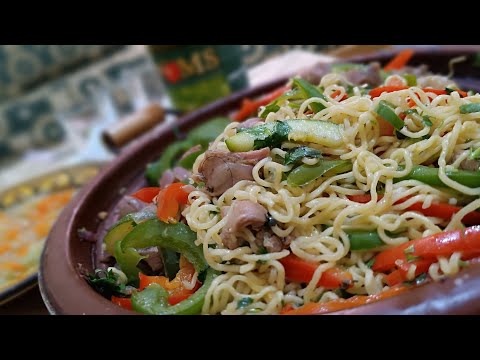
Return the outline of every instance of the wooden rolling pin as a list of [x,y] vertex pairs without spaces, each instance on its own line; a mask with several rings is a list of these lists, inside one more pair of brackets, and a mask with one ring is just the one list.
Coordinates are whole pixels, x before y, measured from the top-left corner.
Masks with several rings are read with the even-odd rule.
[[155,103],[152,103],[141,110],[124,118],[109,128],[103,131],[102,136],[105,143],[112,149],[119,149],[134,139],[152,128],[163,121],[165,117],[165,110],[159,105]]

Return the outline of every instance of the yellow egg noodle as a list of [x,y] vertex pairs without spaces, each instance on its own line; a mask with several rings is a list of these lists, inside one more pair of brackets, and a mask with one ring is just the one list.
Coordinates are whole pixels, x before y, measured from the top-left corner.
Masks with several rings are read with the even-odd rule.
[[[312,301],[324,302],[340,298],[338,293],[316,286],[324,271],[339,264],[352,274],[354,283],[347,291],[352,294],[376,294],[388,288],[384,274],[374,272],[367,264],[378,251],[350,251],[350,241],[346,229],[376,229],[386,248],[446,230],[463,229],[462,218],[466,214],[480,208],[480,184],[474,188],[464,186],[447,177],[445,171],[458,168],[460,163],[468,157],[471,148],[480,148],[479,113],[461,114],[459,108],[463,104],[480,103],[480,94],[463,97],[456,91],[443,95],[433,95],[417,86],[389,93],[385,92],[374,98],[361,94],[359,87],[353,88],[353,95],[339,102],[348,90],[342,84],[342,75],[333,73],[324,76],[320,82],[327,100],[320,98],[308,98],[298,108],[289,106],[289,100],[280,101],[278,110],[267,115],[265,122],[292,119],[311,119],[331,122],[343,126],[343,145],[333,148],[310,143],[304,145],[320,150],[324,158],[348,160],[354,164],[351,171],[330,177],[321,177],[301,187],[289,186],[283,175],[293,169],[291,165],[283,165],[274,161],[273,157],[285,157],[286,150],[299,144],[283,143],[281,148],[273,148],[269,156],[259,161],[253,168],[253,181],[242,180],[219,196],[211,196],[199,188],[189,194],[189,204],[182,213],[191,229],[197,233],[197,245],[201,245],[208,264],[213,268],[224,273],[216,277],[206,296],[202,314],[241,314],[246,313],[277,314],[287,303],[297,306]],[[293,236],[290,248],[271,253],[257,254],[247,245],[231,250],[223,245],[220,233],[231,215],[231,210],[222,218],[221,209],[231,205],[234,199],[251,201],[262,205],[278,223],[270,229],[279,237]],[[418,111],[429,117],[432,126],[425,126],[419,116],[405,116],[402,140],[394,136],[381,136],[378,116],[374,110],[383,99],[396,106],[396,115],[410,108],[408,101],[413,100]],[[448,221],[405,210],[414,203],[423,202],[423,208],[429,207],[432,202],[455,203],[455,196],[477,197]],[[279,259],[286,257],[290,252],[305,260],[320,264],[307,285],[285,280],[285,270]],[[438,162],[440,180],[449,187],[436,188],[416,180],[392,181],[408,175],[414,165],[427,165]],[[448,258],[442,257],[429,268],[428,274],[435,280],[459,272],[460,253],[455,253]],[[224,141],[236,134],[237,123],[231,123],[208,149],[229,151]],[[360,203],[349,200],[347,196],[366,194],[371,194],[371,202]],[[248,228],[243,228],[240,236],[253,245],[255,236]],[[246,308],[238,308],[237,302],[248,296],[254,301]],[[313,115],[308,106],[320,102],[326,108]],[[205,154],[197,158],[192,172],[197,173]],[[303,163],[313,165],[318,159],[302,158]],[[413,265],[406,277],[413,280],[415,269]],[[379,185],[384,187],[382,198],[378,192]],[[395,232],[403,234],[398,237],[388,236]]]

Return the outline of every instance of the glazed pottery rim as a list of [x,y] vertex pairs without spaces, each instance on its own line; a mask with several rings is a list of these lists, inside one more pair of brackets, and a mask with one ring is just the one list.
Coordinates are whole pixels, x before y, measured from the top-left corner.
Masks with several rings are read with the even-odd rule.
[[[74,200],[64,210],[50,233],[42,254],[39,280],[42,297],[50,313],[55,314],[105,314],[126,315],[135,313],[119,307],[95,292],[79,274],[78,253],[74,254],[72,248],[84,246],[73,242],[78,241],[76,234],[79,216],[87,211],[82,207],[92,203],[93,194],[116,175],[126,177],[124,165],[133,166],[134,159],[149,148],[155,149],[155,141],[159,138],[173,139],[161,145],[162,149],[174,140],[173,130],[164,127],[144,136],[121,153],[118,158],[104,168],[90,183],[78,193]],[[435,303],[441,301],[451,305],[447,310],[454,309],[454,314],[463,312],[453,301],[463,297],[464,291],[455,293],[456,281],[477,289],[473,294],[473,299],[480,299],[480,266],[472,266],[459,274],[440,283],[432,283],[414,290],[374,304],[363,305],[354,309],[337,312],[337,314],[376,314],[423,313],[441,313],[445,306]],[[209,118],[225,115],[238,108],[243,98],[252,98],[265,93],[284,83],[287,79],[283,78],[254,88],[243,90],[211,104],[181,118],[176,126],[179,130],[187,130]],[[358,61],[388,60],[394,52],[390,51],[383,51],[376,55],[353,58]],[[449,49],[445,52],[418,49],[417,54],[434,56],[438,53],[456,54],[455,50]],[[476,305],[463,298],[464,302],[470,306],[467,310],[480,312],[480,301]],[[130,174],[130,183],[141,175],[144,169],[138,165],[134,174]],[[480,48],[461,47],[457,52],[479,53]],[[82,253],[83,261],[87,264],[89,256]],[[162,152],[158,150],[147,162],[158,156]],[[429,297],[428,301],[417,301]],[[145,163],[145,157],[138,161]],[[90,256],[90,265],[94,262]],[[68,289],[61,289],[64,284]],[[118,200],[119,193],[114,198]],[[57,262],[51,264],[52,259]],[[447,294],[452,297],[446,299]]]

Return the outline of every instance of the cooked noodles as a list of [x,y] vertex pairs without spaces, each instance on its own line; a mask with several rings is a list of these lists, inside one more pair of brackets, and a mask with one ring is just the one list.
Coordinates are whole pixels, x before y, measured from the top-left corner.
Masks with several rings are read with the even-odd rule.
[[[302,143],[311,148],[320,150],[324,159],[352,161],[353,166],[350,171],[330,176],[323,176],[303,186],[290,186],[285,178],[294,166],[282,164],[289,149],[298,146],[298,142],[285,142],[271,149],[269,156],[257,162],[253,168],[253,180],[241,180],[218,196],[212,196],[200,186],[189,194],[189,204],[182,213],[191,229],[197,233],[196,243],[201,246],[209,266],[221,272],[208,290],[202,310],[202,314],[241,314],[246,313],[277,314],[286,305],[300,306],[308,302],[327,302],[343,296],[337,291],[316,286],[325,270],[340,266],[353,276],[353,286],[348,289],[349,294],[377,294],[388,288],[384,273],[372,271],[368,263],[380,250],[447,230],[463,229],[462,218],[467,214],[480,208],[480,183],[475,187],[467,187],[448,177],[446,171],[459,168],[472,149],[480,148],[479,113],[460,113],[460,105],[480,102],[480,94],[463,97],[457,91],[438,95],[418,86],[391,92],[384,92],[374,99],[359,87],[352,88],[350,97],[343,99],[348,90],[341,74],[332,73],[323,77],[320,83],[326,98],[310,97],[302,102],[286,99],[277,104],[279,108],[266,116],[265,123],[294,119],[311,119],[330,122],[343,126],[342,145],[333,147],[310,143]],[[231,250],[225,246],[220,235],[230,216],[234,216],[232,203],[239,200],[249,200],[264,207],[276,222],[270,229],[278,238],[292,238],[289,246],[279,251],[264,253],[256,251],[254,230],[245,228],[233,235],[244,240],[243,245]],[[396,136],[382,136],[379,118],[375,110],[382,100],[392,104],[397,117],[413,106],[417,111],[404,117],[404,126]],[[284,266],[278,261],[291,253],[306,261],[319,263],[309,283],[292,282],[286,279]],[[458,197],[467,199],[468,204],[448,221],[407,209],[415,203],[422,203],[424,209],[434,202],[456,204]],[[349,229],[376,230],[385,245],[379,249],[367,251],[350,251]],[[448,187],[435,187],[413,179],[393,181],[408,175],[415,165],[427,165],[438,164],[440,180]],[[455,253],[448,258],[442,257],[429,266],[428,274],[435,280],[459,272],[461,254]],[[208,150],[230,151],[224,141],[234,136],[240,123],[231,123],[211,145]],[[371,200],[361,203],[350,200],[349,196],[367,194],[371,195]],[[197,173],[206,155],[202,153],[194,163],[193,173]],[[311,112],[311,104],[320,103],[326,108],[315,113]],[[310,165],[317,163],[319,159],[304,157],[302,163]],[[239,301],[247,297],[253,300],[245,307],[238,307]],[[415,265],[408,270],[407,279],[412,281],[415,276]],[[431,126],[425,126],[425,118],[431,122]]]

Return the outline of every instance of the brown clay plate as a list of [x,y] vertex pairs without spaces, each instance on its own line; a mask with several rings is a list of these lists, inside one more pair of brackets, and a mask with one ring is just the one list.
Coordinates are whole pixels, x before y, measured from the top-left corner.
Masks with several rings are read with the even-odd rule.
[[[215,116],[227,115],[238,108],[245,97],[253,98],[267,92],[284,83],[287,79],[279,79],[263,86],[239,92],[183,117],[179,120],[175,129],[157,128],[128,147],[85,188],[81,191],[62,213],[51,232],[43,252],[41,263],[39,281],[41,294],[51,314],[134,314],[115,305],[95,292],[78,273],[79,265],[91,272],[94,267],[94,247],[89,243],[81,242],[77,236],[77,229],[84,227],[90,231],[103,232],[106,225],[98,219],[97,213],[111,210],[125,192],[129,192],[144,185],[143,173],[147,164],[157,158],[168,145],[176,140],[176,134],[187,131],[196,125]],[[439,283],[428,284],[411,291],[383,301],[339,312],[341,314],[480,314],[480,266],[472,266],[454,277]],[[480,68],[476,63],[480,46],[453,46],[440,49],[417,49],[411,65],[427,64],[432,71],[445,74],[449,72],[448,61],[455,57],[466,55],[465,62],[455,65],[455,78],[462,88],[480,91]],[[383,64],[393,56],[393,52],[382,52],[374,55],[354,58],[357,62],[378,60]]]

